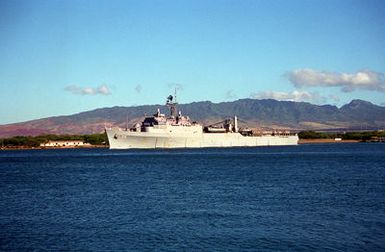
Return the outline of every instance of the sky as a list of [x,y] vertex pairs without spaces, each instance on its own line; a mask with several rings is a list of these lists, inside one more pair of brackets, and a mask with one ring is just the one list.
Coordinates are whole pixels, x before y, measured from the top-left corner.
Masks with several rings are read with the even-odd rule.
[[332,104],[338,106],[348,103],[353,99],[362,99],[385,107],[385,1],[364,0],[304,0],[300,1],[292,0],[158,0],[88,0],[2,0],[0,7],[0,125],[59,115],[67,115],[104,107],[141,105],[146,104],[164,104],[167,96],[176,89],[178,102],[183,103],[202,101],[222,102],[246,98],[303,101],[315,104]]

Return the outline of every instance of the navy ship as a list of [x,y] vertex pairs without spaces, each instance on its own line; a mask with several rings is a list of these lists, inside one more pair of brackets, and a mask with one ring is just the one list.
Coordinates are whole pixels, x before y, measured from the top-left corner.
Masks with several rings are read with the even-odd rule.
[[110,149],[129,149],[133,148],[138,149],[173,148],[195,148],[218,147],[268,146],[279,145],[298,145],[298,135],[287,132],[275,133],[259,135],[254,135],[252,130],[238,127],[238,120],[236,116],[230,119],[227,119],[222,122],[207,126],[203,126],[196,122],[192,122],[188,116],[182,115],[181,111],[177,112],[177,103],[174,96],[170,95],[167,99],[166,104],[169,109],[169,115],[165,115],[158,109],[154,115],[148,116],[140,123],[135,124],[131,129],[124,129],[116,127],[112,128],[106,128]]

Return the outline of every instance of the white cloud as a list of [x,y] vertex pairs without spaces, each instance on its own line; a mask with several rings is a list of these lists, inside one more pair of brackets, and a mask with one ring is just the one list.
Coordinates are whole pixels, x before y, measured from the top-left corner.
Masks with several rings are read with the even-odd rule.
[[306,102],[317,103],[317,104],[324,103],[325,103],[327,99],[316,92],[312,92],[302,91],[294,90],[296,91],[289,92],[285,92],[269,91],[254,93],[251,94],[250,97],[256,99],[272,99],[284,101]]
[[381,92],[385,92],[385,81],[384,74],[368,70],[364,70],[353,73],[338,73],[334,72],[318,71],[310,69],[297,69],[286,74],[286,77],[293,83],[295,87],[341,87],[342,92],[351,92],[357,89],[376,91]]
[[106,85],[104,84],[97,87],[80,87],[76,85],[71,85],[66,87],[65,90],[72,93],[72,94],[85,95],[98,95],[96,94],[105,95],[110,95],[111,93],[109,87]]

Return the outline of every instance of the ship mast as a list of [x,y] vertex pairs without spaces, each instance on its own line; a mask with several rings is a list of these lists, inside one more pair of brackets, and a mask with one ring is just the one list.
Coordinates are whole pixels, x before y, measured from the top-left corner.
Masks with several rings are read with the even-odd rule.
[[170,114],[171,116],[176,118],[177,116],[177,103],[178,105],[176,98],[176,90],[175,88],[174,95],[175,96],[169,95],[167,98],[166,106],[167,104],[167,106],[170,110]]

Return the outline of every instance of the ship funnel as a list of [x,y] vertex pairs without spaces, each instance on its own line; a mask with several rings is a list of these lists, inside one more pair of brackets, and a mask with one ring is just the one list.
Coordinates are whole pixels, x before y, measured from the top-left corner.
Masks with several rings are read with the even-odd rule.
[[238,133],[238,129],[239,131],[238,126],[237,116],[234,116],[234,132]]

